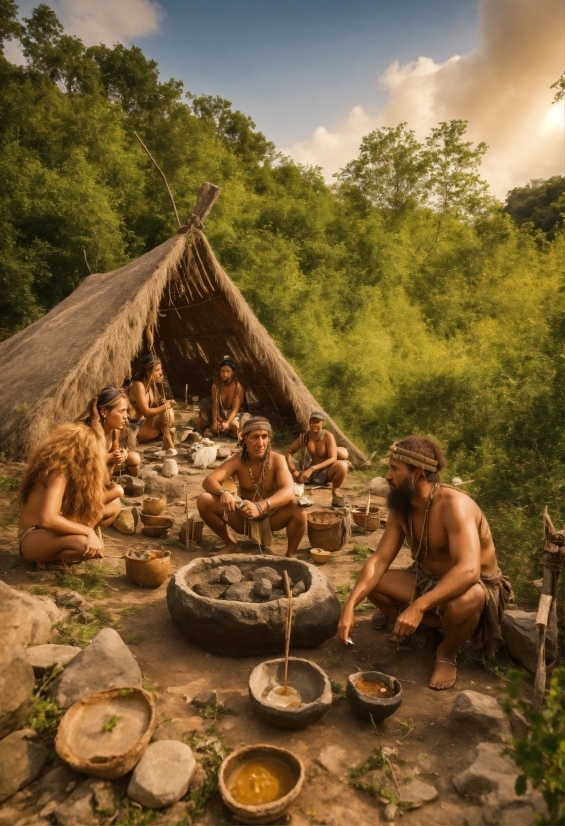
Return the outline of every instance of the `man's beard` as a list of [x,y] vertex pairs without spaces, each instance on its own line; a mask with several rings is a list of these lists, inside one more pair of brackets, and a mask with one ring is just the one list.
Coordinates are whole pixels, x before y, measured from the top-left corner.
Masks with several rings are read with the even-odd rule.
[[397,488],[390,488],[387,498],[387,505],[391,512],[401,520],[406,525],[407,519],[411,504],[410,500],[416,493],[416,491],[412,476],[408,476]]

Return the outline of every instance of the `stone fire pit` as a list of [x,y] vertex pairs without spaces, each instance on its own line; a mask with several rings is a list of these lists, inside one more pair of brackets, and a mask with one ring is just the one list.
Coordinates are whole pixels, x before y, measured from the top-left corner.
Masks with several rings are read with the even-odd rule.
[[[168,606],[175,625],[193,642],[207,651],[224,656],[250,656],[281,653],[284,649],[284,631],[288,600],[282,596],[277,579],[286,570],[293,585],[294,605],[291,647],[315,648],[336,633],[341,608],[333,587],[327,578],[311,564],[295,559],[243,554],[231,554],[210,558],[199,558],[184,566],[171,578],[167,593]],[[231,579],[237,579],[233,566],[240,570],[241,582],[232,583]],[[261,576],[265,568],[271,569],[276,575]],[[270,593],[264,579],[272,580]]]

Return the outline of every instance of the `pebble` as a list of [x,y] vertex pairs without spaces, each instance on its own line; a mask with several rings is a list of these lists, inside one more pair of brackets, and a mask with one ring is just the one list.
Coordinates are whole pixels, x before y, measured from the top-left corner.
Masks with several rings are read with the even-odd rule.
[[292,595],[293,597],[297,597],[306,592],[306,588],[305,583],[301,580],[296,583],[292,590]]
[[172,805],[185,795],[196,770],[196,761],[190,748],[184,743],[174,740],[161,740],[150,744],[134,770],[127,791],[128,797],[146,807],[154,809]]
[[264,579],[257,580],[254,585],[254,592],[260,597],[264,598],[268,598],[271,594],[273,590],[273,587],[269,579],[263,578]]
[[74,591],[70,591],[62,594],[57,595],[56,600],[57,604],[62,607],[73,608],[80,607],[85,601],[84,597],[78,593]]
[[214,706],[219,702],[219,698],[218,693],[214,690],[204,690],[195,696],[192,700],[192,704],[199,708],[203,708],[209,706]]
[[242,581],[242,575],[241,571],[236,565],[231,565],[224,568],[220,576],[220,582],[225,584],[230,585],[236,584]]
[[393,822],[395,819],[399,807],[394,804],[390,803],[385,806],[383,814],[384,814],[384,819],[388,822]]

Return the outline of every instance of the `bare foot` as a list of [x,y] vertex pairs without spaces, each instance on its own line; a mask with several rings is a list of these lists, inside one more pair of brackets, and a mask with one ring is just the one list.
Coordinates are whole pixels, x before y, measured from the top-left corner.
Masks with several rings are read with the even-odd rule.
[[212,556],[224,555],[234,553],[243,553],[243,549],[235,542],[230,542],[220,549],[211,553],[211,557]]
[[438,690],[443,690],[451,688],[456,681],[457,673],[456,663],[438,659],[435,663],[435,667],[429,682],[429,687]]
[[287,551],[286,555],[286,558],[296,558],[296,553],[291,553]]

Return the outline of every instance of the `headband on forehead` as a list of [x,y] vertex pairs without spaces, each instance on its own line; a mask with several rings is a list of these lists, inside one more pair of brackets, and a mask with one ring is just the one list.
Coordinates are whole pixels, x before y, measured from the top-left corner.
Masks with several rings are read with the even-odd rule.
[[424,469],[432,472],[436,472],[438,467],[438,463],[435,459],[407,449],[395,443],[389,447],[388,458],[392,458],[403,463]]
[[245,436],[252,432],[259,430],[264,430],[268,431],[269,435],[272,435],[272,427],[270,423],[267,419],[260,417],[252,417],[245,423],[241,431],[243,436]]
[[156,356],[157,355],[150,354],[146,356],[142,359],[141,365],[142,367],[146,367],[152,364],[157,363],[161,363],[161,359]]
[[97,398],[97,407],[100,408],[105,406],[109,404],[116,399],[122,395],[122,391],[112,387],[106,387],[101,390]]
[[312,411],[314,412],[310,413],[309,420],[318,420],[322,421],[326,419],[326,415],[323,412],[319,411]]
[[225,356],[221,362],[220,365],[220,369],[225,366],[227,366],[231,368],[231,369],[235,371],[236,367],[235,363],[234,362],[229,356]]

